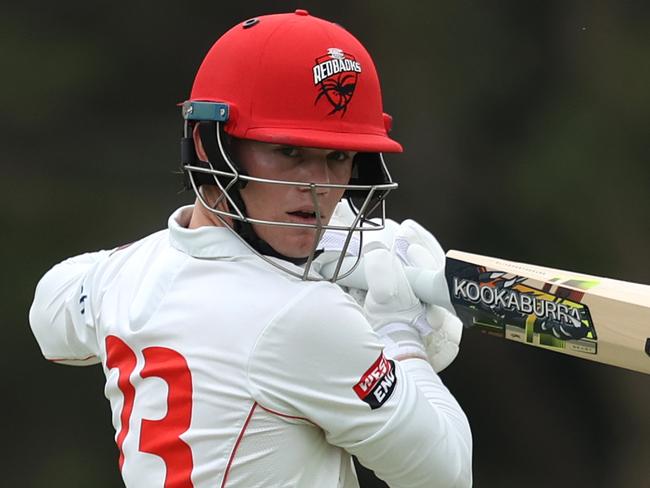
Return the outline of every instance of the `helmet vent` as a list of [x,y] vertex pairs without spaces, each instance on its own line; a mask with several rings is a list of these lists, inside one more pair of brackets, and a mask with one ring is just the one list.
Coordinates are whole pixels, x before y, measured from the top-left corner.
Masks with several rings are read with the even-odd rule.
[[258,24],[261,21],[257,18],[252,18],[243,22],[242,25],[243,29],[247,29],[252,27]]

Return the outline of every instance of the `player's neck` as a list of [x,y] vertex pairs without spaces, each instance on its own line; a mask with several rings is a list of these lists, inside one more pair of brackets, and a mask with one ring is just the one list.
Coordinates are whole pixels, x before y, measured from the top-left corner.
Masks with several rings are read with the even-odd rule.
[[[188,227],[190,229],[195,229],[201,227],[210,226],[225,227],[224,223],[220,220],[218,216],[204,207],[198,199],[195,202],[194,206]],[[217,209],[224,210],[221,204],[217,205]]]

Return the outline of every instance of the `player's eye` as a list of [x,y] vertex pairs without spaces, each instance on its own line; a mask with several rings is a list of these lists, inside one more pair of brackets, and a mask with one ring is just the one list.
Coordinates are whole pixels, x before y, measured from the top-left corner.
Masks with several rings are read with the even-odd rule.
[[277,151],[281,153],[283,155],[290,158],[295,158],[300,156],[300,151],[297,147],[291,146],[282,146],[277,149]]
[[342,162],[347,161],[350,157],[349,153],[348,153],[344,151],[333,151],[327,154],[327,156],[329,160],[338,162]]

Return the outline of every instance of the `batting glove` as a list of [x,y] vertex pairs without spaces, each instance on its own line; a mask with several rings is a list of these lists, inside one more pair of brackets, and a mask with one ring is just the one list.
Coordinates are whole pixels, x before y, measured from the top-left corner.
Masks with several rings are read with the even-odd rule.
[[419,358],[427,360],[427,353],[417,324],[423,320],[424,307],[414,294],[404,272],[403,267],[395,253],[388,250],[384,244],[378,242],[364,250],[364,270],[368,286],[368,290],[364,302],[364,310],[366,317],[384,345],[384,354],[389,358],[399,360],[410,358]]
[[[416,323],[423,340],[428,360],[436,372],[442,371],[454,360],[458,353],[463,328],[462,323],[457,317],[444,307],[427,304],[424,308],[424,320],[420,320]],[[414,220],[404,220],[397,232],[393,246],[396,254],[404,265],[433,271],[444,280],[445,253],[435,237]],[[446,294],[446,285],[440,288]],[[440,303],[444,302],[446,297],[441,297]]]
[[[347,232],[339,231],[328,231],[321,242],[321,246],[325,249],[314,261],[315,268],[319,270],[335,262],[339,259],[342,246],[344,241],[347,236]],[[395,221],[390,219],[385,219],[383,230],[364,231],[363,236],[363,248],[360,254],[364,256],[368,249],[373,247],[376,243],[390,249],[401,226]],[[336,206],[329,225],[350,226],[356,217],[346,201],[341,201]],[[356,288],[342,287],[363,308],[367,290]],[[361,243],[356,232],[348,249],[348,253],[353,259],[357,254]],[[379,225],[380,219],[371,219]],[[343,267],[343,271],[349,268]]]

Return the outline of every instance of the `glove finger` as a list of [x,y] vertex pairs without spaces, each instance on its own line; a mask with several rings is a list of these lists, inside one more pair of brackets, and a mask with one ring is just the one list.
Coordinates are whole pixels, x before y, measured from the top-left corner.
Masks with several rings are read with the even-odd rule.
[[448,341],[454,344],[458,345],[463,335],[463,324],[459,318],[442,309],[445,313],[445,319],[440,329],[446,336]]
[[388,302],[396,293],[395,284],[389,277],[393,274],[390,261],[390,252],[385,248],[376,243],[364,256],[364,270],[368,289],[367,298],[372,297],[372,301],[381,304]]
[[419,303],[412,290],[401,265],[395,255],[386,249],[377,247],[364,255],[364,270],[368,287],[366,303],[373,302],[388,307],[396,311],[409,309]]
[[446,310],[441,307],[434,305],[427,305],[425,309],[425,318],[427,322],[431,328],[434,332],[440,330],[446,318],[445,314]]
[[445,337],[449,341],[459,345],[462,337],[463,326],[462,321],[455,315],[451,313],[443,307],[434,305],[427,305],[425,312],[425,318],[435,333]]
[[410,245],[419,244],[429,251],[436,261],[439,267],[445,264],[445,253],[441,246],[434,236],[422,226],[413,220],[408,219],[401,223],[399,232],[395,239],[405,239]]
[[342,200],[337,204],[335,208],[332,216],[330,220],[329,225],[338,226],[350,226],[356,217],[347,201],[348,200]]
[[[364,254],[368,250],[368,246],[378,242],[382,243],[385,247],[389,249],[393,243],[399,230],[400,226],[396,221],[389,219],[385,219],[384,229],[380,230],[369,230],[363,232],[363,250]],[[374,223],[379,224],[381,223],[380,219],[371,219]]]
[[461,321],[455,316],[440,307],[435,306],[427,307],[426,313],[426,317],[432,327],[432,332],[425,337],[425,349],[430,363],[435,371],[439,372],[446,368],[455,358],[459,351],[459,346],[463,329]]
[[411,219],[407,219],[402,224],[402,228],[411,236],[416,239],[434,254],[444,254],[444,251],[438,241],[433,235],[433,234],[417,222]]
[[439,263],[435,256],[427,249],[420,244],[415,243],[409,246],[407,250],[407,257],[409,265],[423,269],[435,270],[439,269]]
[[427,354],[431,365],[434,371],[438,373],[442,371],[454,361],[459,351],[459,349],[457,345],[451,343],[447,343],[433,354],[427,350]]
[[447,313],[447,320],[442,324],[445,329],[448,337],[451,342],[459,345],[462,337],[463,325],[459,318],[449,313],[445,310]]

